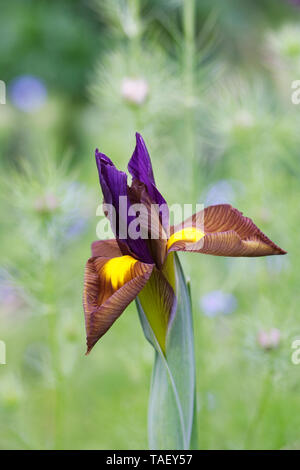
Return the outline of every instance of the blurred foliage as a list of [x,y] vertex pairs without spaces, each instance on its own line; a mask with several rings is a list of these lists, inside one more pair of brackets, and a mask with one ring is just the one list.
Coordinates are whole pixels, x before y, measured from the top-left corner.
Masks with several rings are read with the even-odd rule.
[[1,23],[0,66],[3,80],[8,81],[17,75],[29,74],[36,75],[47,81],[47,85],[57,93],[61,92],[71,96],[75,99],[84,98],[85,86],[89,70],[92,66],[96,55],[101,47],[101,35],[98,35],[99,29],[96,19],[84,1],[56,0],[49,2],[45,0],[26,0],[14,0],[1,5]]
[[[143,336],[134,305],[130,306],[89,356],[85,358],[85,333],[81,299],[84,265],[90,254],[90,244],[96,237],[96,210],[101,198],[93,154],[96,146],[112,158],[124,170],[134,146],[134,131],[141,131],[150,150],[157,182],[168,203],[233,203],[290,254],[285,257],[257,259],[226,259],[187,254],[180,256],[192,284],[196,346],[199,431],[199,449],[209,448],[299,448],[300,438],[299,366],[291,364],[291,342],[299,336],[299,272],[298,227],[300,164],[299,106],[291,104],[291,82],[300,78],[299,7],[285,0],[197,1],[181,0],[54,0],[12,0],[1,6],[0,79],[7,83],[7,104],[0,106],[0,136],[1,194],[0,339],[7,343],[7,365],[0,365],[0,448],[102,448],[123,449],[147,447],[147,405],[153,353]],[[32,112],[23,112],[12,98],[13,79],[26,75],[36,76],[47,88],[47,100]],[[233,311],[219,305],[205,311],[202,297],[219,290],[235,299]],[[280,330],[279,346],[266,351],[258,341],[259,331]]]

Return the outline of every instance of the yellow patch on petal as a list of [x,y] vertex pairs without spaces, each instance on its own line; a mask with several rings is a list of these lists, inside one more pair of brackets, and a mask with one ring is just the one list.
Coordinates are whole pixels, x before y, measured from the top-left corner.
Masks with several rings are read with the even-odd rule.
[[183,229],[172,234],[168,241],[167,246],[167,250],[169,250],[171,246],[175,243],[179,241],[182,241],[194,243],[198,242],[201,238],[203,238],[205,234],[201,231],[198,229],[194,227],[188,227],[184,229]]
[[132,268],[138,261],[132,257],[128,255],[117,257],[111,259],[104,265],[102,269],[102,273],[106,279],[106,280],[110,282],[114,290],[116,290],[123,286],[127,282],[131,279],[130,273]]

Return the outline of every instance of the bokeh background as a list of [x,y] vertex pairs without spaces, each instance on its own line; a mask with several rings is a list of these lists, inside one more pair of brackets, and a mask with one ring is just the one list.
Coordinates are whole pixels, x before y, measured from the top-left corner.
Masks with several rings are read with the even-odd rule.
[[170,203],[230,203],[252,218],[269,237],[290,253],[286,256],[255,259],[233,259],[187,254],[180,255],[187,277],[191,278],[196,342],[199,449],[267,449],[300,448],[300,365],[292,364],[292,342],[300,337],[299,286],[300,105],[291,104],[291,82],[300,78],[300,2],[283,0],[111,0],[12,0],[1,3],[0,30],[0,79],[6,83],[6,105],[0,105],[1,224],[0,265],[0,339],[7,344],[7,365],[0,365],[0,448],[5,449],[138,449],[147,447],[147,408],[153,352],[143,335],[133,303],[87,358],[82,303],[83,272],[92,241],[96,239],[97,209],[102,200],[94,158],[95,146],[110,156],[119,167],[125,169],[134,147],[136,130],[143,134],[152,157],[158,187]]

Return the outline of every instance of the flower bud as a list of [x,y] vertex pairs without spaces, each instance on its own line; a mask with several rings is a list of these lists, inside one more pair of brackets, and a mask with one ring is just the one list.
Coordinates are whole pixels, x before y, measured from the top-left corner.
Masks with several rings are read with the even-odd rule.
[[127,101],[139,105],[143,104],[147,97],[148,96],[149,88],[147,81],[142,78],[131,78],[125,77],[122,82],[121,91],[122,97]]
[[275,328],[271,328],[270,330],[261,330],[258,334],[258,342],[261,347],[266,350],[274,349],[278,347],[280,342],[280,339],[281,335],[279,329]]

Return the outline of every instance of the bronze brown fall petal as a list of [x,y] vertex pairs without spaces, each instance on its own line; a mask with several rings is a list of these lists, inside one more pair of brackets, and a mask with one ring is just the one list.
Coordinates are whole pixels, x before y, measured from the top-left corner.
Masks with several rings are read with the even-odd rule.
[[[210,206],[195,214],[190,218],[183,222],[184,228],[191,227],[200,227],[202,224],[204,228],[204,237],[195,243],[182,240],[175,242],[168,251],[189,251],[196,252],[218,256],[239,257],[254,257],[285,254],[287,253],[270,240],[253,222],[250,218],[246,217],[239,211],[228,204],[222,204],[220,205]],[[171,235],[179,229],[179,226],[173,226],[170,230]]]
[[83,300],[87,338],[87,354],[99,339],[103,336],[132,300],[134,300],[145,285],[151,275],[154,266],[136,260],[128,255],[122,256],[111,258],[103,257],[99,256],[90,258],[86,264],[84,282],[84,293]]

